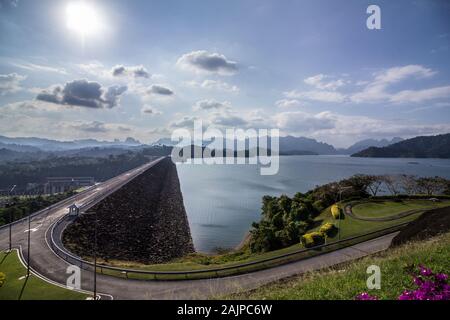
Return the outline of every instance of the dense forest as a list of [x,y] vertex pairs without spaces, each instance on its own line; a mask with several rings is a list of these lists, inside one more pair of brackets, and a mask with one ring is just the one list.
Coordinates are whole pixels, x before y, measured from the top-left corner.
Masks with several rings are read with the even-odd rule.
[[72,157],[52,157],[40,160],[7,162],[0,164],[0,189],[9,189],[13,185],[17,185],[17,190],[24,189],[28,183],[44,183],[47,177],[93,177],[97,181],[103,181],[148,162],[150,156],[161,156],[170,154],[171,148],[167,147],[159,147],[157,148],[149,148],[136,152],[129,151],[123,154],[111,155],[107,157],[78,156]]
[[391,158],[395,157],[404,158],[450,158],[450,134],[445,134],[443,135],[418,137],[402,141],[382,148],[372,147],[351,155],[354,157],[382,157]]
[[68,192],[49,196],[25,197],[13,197],[8,200],[6,205],[0,209],[0,226],[20,219],[26,217],[31,214],[41,210],[53,204],[61,201],[75,194],[76,193],[72,191]]

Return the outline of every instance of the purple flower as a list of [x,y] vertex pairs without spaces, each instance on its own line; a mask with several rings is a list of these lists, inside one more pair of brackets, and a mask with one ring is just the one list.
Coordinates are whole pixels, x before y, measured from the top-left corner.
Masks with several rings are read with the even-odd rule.
[[372,296],[366,292],[362,292],[364,293],[361,293],[354,298],[357,300],[379,300],[377,296]]
[[424,266],[419,266],[420,270],[420,274],[423,276],[427,277],[433,275],[433,273],[431,269],[423,267]]
[[421,266],[419,266],[419,272],[413,275],[413,283],[417,286],[417,290],[406,290],[397,298],[400,300],[450,300],[450,287],[447,282],[448,280],[448,275],[443,273],[434,274],[431,269]]
[[419,277],[421,276],[417,277],[419,276],[414,276],[413,282],[418,286],[420,286],[423,284],[423,280]]
[[447,275],[443,273],[440,273],[435,275],[435,279],[440,282],[446,282],[448,278],[448,275]]
[[414,300],[414,296],[412,292],[407,290],[405,290],[398,298],[398,300]]

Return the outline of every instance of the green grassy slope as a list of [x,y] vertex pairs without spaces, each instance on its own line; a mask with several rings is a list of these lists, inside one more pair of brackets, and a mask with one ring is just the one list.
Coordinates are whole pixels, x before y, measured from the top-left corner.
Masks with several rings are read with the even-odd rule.
[[27,274],[26,269],[19,260],[17,251],[13,251],[9,253],[0,252],[0,272],[6,273],[6,280],[2,287],[0,287],[0,300],[83,300],[89,297],[85,294],[73,291],[56,286],[44,281],[32,274],[29,278],[23,277]]
[[[295,251],[304,248],[300,243],[283,249],[262,253],[251,253],[249,249],[245,247],[239,250],[223,254],[213,255],[207,255],[199,253],[192,254],[169,263],[153,265],[147,265],[129,261],[124,261],[110,260],[103,263],[110,265],[126,268],[154,271],[165,271],[196,270],[232,266],[247,262],[268,258]],[[317,227],[314,229],[319,229],[323,223],[330,222],[341,227],[341,239],[383,229],[414,220],[422,214],[424,210],[435,208],[439,206],[446,206],[450,205],[449,201],[434,203],[429,201],[417,200],[405,200],[399,203],[392,201],[384,201],[379,204],[375,204],[377,210],[381,208],[384,215],[392,209],[394,214],[415,209],[424,209],[412,215],[391,221],[365,221],[357,220],[347,216],[338,222],[331,215],[330,208],[325,209],[320,215],[315,218]],[[338,240],[338,233],[327,239],[328,243]],[[372,203],[367,203],[368,207]],[[175,278],[171,275],[170,279]],[[148,276],[143,277],[148,279]]]
[[[292,300],[297,299],[304,300],[317,299],[321,300],[336,299],[353,299],[357,294],[367,291],[371,294],[377,296],[381,299],[396,299],[404,289],[413,289],[411,277],[408,273],[409,268],[422,264],[431,268],[436,272],[450,273],[450,232],[426,241],[410,243],[397,248],[388,250],[382,253],[364,258],[354,262],[344,264],[338,267],[308,274],[271,284],[249,292],[245,292],[225,297],[232,299],[285,299]],[[367,277],[366,270],[369,265],[376,265],[380,267],[382,273],[380,290],[367,290],[366,283]]]
[[378,217],[386,217],[394,215],[400,213],[413,210],[426,209],[447,206],[450,204],[448,201],[445,201],[434,203],[428,200],[408,200],[406,201],[400,201],[396,202],[392,201],[386,201],[368,202],[357,204],[353,207],[353,212],[356,216],[361,217],[367,217],[371,218]]

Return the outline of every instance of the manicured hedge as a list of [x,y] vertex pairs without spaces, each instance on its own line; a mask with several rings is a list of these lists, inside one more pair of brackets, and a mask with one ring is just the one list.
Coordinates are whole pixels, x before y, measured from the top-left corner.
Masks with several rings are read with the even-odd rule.
[[341,214],[341,210],[339,206],[336,204],[334,204],[333,206],[332,204],[331,211],[333,218],[338,219],[340,219]]
[[0,272],[0,287],[2,287],[6,280],[6,275],[2,272]]
[[320,227],[319,232],[327,236],[333,235],[332,234],[337,228],[334,224],[330,223],[326,223]]
[[311,247],[322,244],[325,242],[325,236],[323,233],[319,232],[312,232],[306,234],[301,237],[301,241],[304,246],[308,248],[309,247]]

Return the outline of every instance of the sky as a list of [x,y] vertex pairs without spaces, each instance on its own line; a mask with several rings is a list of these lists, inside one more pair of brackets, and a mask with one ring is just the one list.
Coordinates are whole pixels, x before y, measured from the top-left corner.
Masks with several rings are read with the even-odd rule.
[[[15,137],[33,136],[61,140],[93,138],[100,140],[135,138],[146,144],[168,136],[177,128],[193,129],[193,120],[202,120],[204,125],[220,128],[279,128],[282,134],[309,137],[344,148],[359,140],[370,138],[412,137],[450,132],[450,2],[445,0],[384,1],[344,0],[339,1],[309,0],[226,0],[165,1],[132,0],[0,0],[0,135]],[[370,4],[378,5],[381,13],[381,30],[371,30],[365,25],[369,15],[366,11]]]

